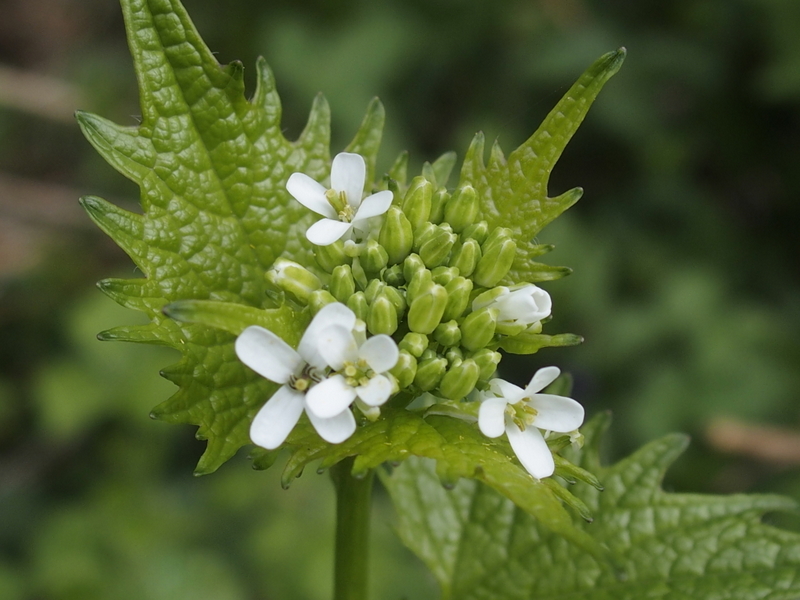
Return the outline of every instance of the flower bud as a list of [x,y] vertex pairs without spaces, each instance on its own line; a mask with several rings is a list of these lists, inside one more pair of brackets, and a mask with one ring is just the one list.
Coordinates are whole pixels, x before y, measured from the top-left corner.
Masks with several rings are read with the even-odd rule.
[[346,264],[340,265],[334,268],[331,276],[331,280],[329,286],[329,291],[339,302],[346,303],[350,297],[355,291],[355,283],[350,266]]
[[500,227],[496,227],[490,231],[485,241],[481,243],[483,252],[484,254],[495,245],[500,243],[506,240],[513,239],[513,233],[510,228]]
[[466,317],[461,325],[462,335],[462,340],[461,345],[471,351],[475,351],[485,347],[492,339],[495,333],[497,312],[496,309],[484,308],[471,313]]
[[423,391],[428,391],[436,387],[444,374],[447,367],[447,361],[443,358],[432,358],[418,362],[414,381],[415,385]]
[[417,271],[426,269],[424,263],[420,257],[416,254],[411,254],[403,261],[403,275],[406,282],[410,283],[412,280],[414,275]]
[[421,357],[423,353],[428,347],[429,342],[427,336],[421,333],[409,332],[402,339],[398,346],[401,350],[405,350],[413,356],[417,358]]
[[366,288],[368,284],[368,278],[360,262],[360,258],[356,257],[352,262],[351,270],[355,281],[358,287],[362,289]]
[[431,201],[433,190],[433,186],[427,179],[422,176],[418,176],[413,179],[404,198],[402,209],[415,231],[424,223],[428,221],[431,209]]
[[460,275],[460,273],[456,268],[445,266],[440,266],[431,270],[433,282],[445,286],[452,280]]
[[482,254],[481,248],[476,239],[468,238],[452,252],[449,262],[450,266],[458,269],[460,274],[465,277],[469,277],[473,273]]
[[488,225],[485,220],[478,222],[465,228],[461,235],[462,239],[470,238],[471,239],[475,239],[479,244],[483,244],[487,239],[489,231]]
[[446,261],[457,238],[456,234],[450,233],[443,229],[439,229],[420,247],[419,254],[425,264],[429,268],[434,268]]
[[447,347],[458,346],[461,340],[461,333],[458,324],[455,320],[451,320],[444,323],[440,323],[435,329],[433,333],[433,337],[440,345]]
[[487,306],[498,309],[498,320],[497,333],[509,336],[515,336],[533,327],[541,329],[540,321],[550,315],[552,306],[551,298],[547,292],[532,284],[527,284],[512,290],[502,285],[477,296],[473,301],[472,306],[473,310]]
[[385,248],[388,258],[388,264],[394,265],[403,261],[411,250],[414,238],[412,227],[410,222],[403,212],[396,207],[392,206],[388,210],[379,235],[379,243]]
[[477,283],[485,287],[491,287],[495,285],[508,274],[516,254],[516,245],[514,241],[510,239],[506,239],[491,246],[486,250],[484,249],[483,255],[477,265],[472,278]]
[[374,239],[369,239],[366,244],[361,254],[360,259],[361,264],[365,271],[372,274],[377,274],[382,269],[386,267],[388,263],[388,255],[386,250]]
[[432,275],[430,271],[423,268],[415,273],[408,283],[406,293],[406,299],[409,305],[420,295],[430,289],[434,284],[432,280]]
[[459,276],[451,280],[445,287],[448,294],[448,302],[442,318],[446,320],[458,319],[467,307],[469,303],[469,298],[473,288],[473,282],[469,279]]
[[317,262],[326,272],[331,273],[335,267],[349,262],[348,257],[345,255],[343,242],[340,240],[328,245],[315,247],[314,255]]
[[398,324],[397,312],[393,304],[383,295],[378,295],[370,305],[367,316],[367,327],[370,333],[374,335],[382,334],[391,335],[397,330]]
[[313,314],[315,314],[325,306],[332,303],[336,302],[336,298],[326,290],[319,289],[311,293],[309,297],[308,304]]
[[449,201],[450,195],[444,187],[437,190],[432,196],[430,217],[429,216],[429,221],[435,224],[441,223],[444,217],[445,204]]
[[358,319],[366,322],[368,314],[369,306],[365,296],[363,292],[359,291],[352,294],[346,303],[346,306],[351,309]]
[[372,279],[369,283],[364,291],[364,293],[368,303],[372,303],[378,295],[386,286],[384,282],[378,279]]
[[439,324],[447,304],[447,293],[444,287],[433,283],[429,290],[418,295],[410,302],[407,318],[408,325],[410,330],[415,332],[427,334],[432,333]]
[[310,271],[297,263],[284,258],[278,258],[275,262],[272,269],[268,271],[265,276],[268,282],[277,287],[285,292],[290,294],[299,301],[305,304],[308,302],[310,294],[322,287],[319,278]]
[[463,360],[463,353],[459,347],[451,347],[446,350],[445,354],[445,358],[446,358],[450,367],[456,364],[460,364]]
[[399,287],[405,284],[406,282],[403,272],[403,265],[397,264],[385,270],[382,275],[383,280],[390,286]]
[[444,218],[452,227],[455,232],[460,233],[469,226],[473,224],[479,213],[480,207],[478,195],[475,189],[470,185],[465,185],[457,189],[445,206]]
[[396,378],[399,389],[403,389],[409,386],[414,381],[418,366],[416,358],[405,350],[401,349],[399,353],[398,360],[394,367],[389,372]]
[[383,288],[381,293],[393,304],[397,313],[398,319],[401,319],[407,308],[407,303],[404,294],[400,292],[397,288],[391,286],[387,286]]
[[453,400],[458,400],[463,398],[469,394],[474,388],[479,378],[480,369],[473,359],[467,359],[462,362],[450,368],[443,376],[439,384],[439,390],[444,397]]
[[414,240],[412,246],[414,252],[418,253],[425,242],[438,232],[437,225],[426,221],[420,227],[415,229],[414,234]]
[[480,370],[479,380],[487,381],[494,375],[502,357],[501,353],[485,348],[484,348],[474,353],[470,358],[477,364]]

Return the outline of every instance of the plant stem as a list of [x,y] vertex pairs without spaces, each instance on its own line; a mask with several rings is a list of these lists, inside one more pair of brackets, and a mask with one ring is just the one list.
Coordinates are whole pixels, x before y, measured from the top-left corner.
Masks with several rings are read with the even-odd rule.
[[334,591],[334,600],[366,600],[368,591],[370,508],[374,471],[370,471],[364,478],[356,479],[350,474],[354,458],[348,458],[332,467],[331,474],[337,495]]

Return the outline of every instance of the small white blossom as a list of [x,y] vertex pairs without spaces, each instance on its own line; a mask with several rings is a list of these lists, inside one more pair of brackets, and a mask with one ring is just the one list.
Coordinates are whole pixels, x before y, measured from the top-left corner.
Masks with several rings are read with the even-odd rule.
[[557,367],[545,367],[537,371],[525,389],[500,379],[490,381],[490,394],[484,397],[479,408],[478,422],[481,432],[488,437],[495,438],[505,433],[522,466],[535,477],[540,479],[552,475],[555,467],[554,459],[541,430],[568,433],[575,432],[584,420],[584,408],[571,398],[549,394],[538,393],[557,378],[560,372]]
[[248,327],[237,338],[235,348],[238,358],[262,377],[283,385],[258,412],[251,425],[250,434],[253,443],[268,449],[275,449],[283,443],[305,410],[317,433],[325,440],[331,443],[340,443],[352,435],[356,427],[355,418],[347,405],[336,411],[326,411],[324,415],[317,414],[308,404],[308,394],[325,376],[327,364],[320,351],[320,341],[331,327],[351,329],[355,326],[356,318],[352,311],[341,303],[332,303],[322,308],[313,319],[303,335],[296,351],[273,332],[257,326]]
[[305,207],[325,217],[311,226],[306,233],[308,240],[319,246],[329,245],[342,238],[349,238],[354,230],[364,233],[369,230],[368,219],[384,214],[392,204],[392,191],[381,191],[362,199],[366,175],[366,165],[362,156],[352,153],[340,153],[333,159],[330,178],[331,188],[327,189],[309,176],[302,173],[293,173],[287,181],[286,188],[293,197]]
[[496,288],[497,295],[484,301],[479,297],[473,301],[473,312],[487,306],[498,309],[498,325],[519,326],[525,329],[550,315],[552,308],[552,302],[548,293],[540,288],[532,284],[528,284],[513,290],[503,286]]

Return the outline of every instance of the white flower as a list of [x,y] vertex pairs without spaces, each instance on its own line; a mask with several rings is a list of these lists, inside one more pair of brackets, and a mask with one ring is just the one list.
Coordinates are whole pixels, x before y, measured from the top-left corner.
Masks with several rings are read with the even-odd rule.
[[324,360],[335,371],[332,375],[312,388],[307,395],[307,407],[317,415],[323,417],[336,414],[347,408],[354,400],[368,418],[379,415],[377,408],[386,402],[394,390],[394,381],[385,373],[397,364],[399,353],[397,345],[390,336],[381,334],[365,339],[361,331],[342,325],[336,325],[325,329],[320,340],[319,350]]
[[490,381],[490,389],[493,394],[484,398],[479,408],[478,424],[482,434],[495,439],[505,432],[513,449],[524,468],[535,477],[540,479],[553,474],[555,466],[552,454],[540,430],[553,431],[560,433],[573,433],[584,421],[584,408],[573,399],[555,395],[537,393],[557,378],[560,372],[557,367],[546,367],[538,370],[524,390],[515,385],[500,379]]
[[298,172],[291,175],[287,181],[286,188],[295,199],[309,209],[325,217],[311,226],[306,233],[308,240],[319,246],[329,245],[344,237],[349,237],[354,229],[362,232],[369,229],[368,219],[385,213],[392,203],[392,191],[382,191],[362,199],[366,174],[366,165],[362,156],[352,153],[340,153],[333,159],[330,178],[331,188],[327,189],[307,175]]
[[340,443],[352,435],[356,428],[355,417],[346,405],[337,412],[327,411],[325,415],[320,415],[308,406],[308,392],[325,377],[327,363],[320,351],[320,341],[331,327],[351,329],[355,326],[356,318],[353,312],[341,303],[332,303],[322,308],[308,326],[296,351],[273,332],[257,326],[248,327],[236,338],[235,349],[238,357],[246,365],[265,378],[283,385],[258,412],[251,425],[250,434],[253,443],[268,449],[274,449],[282,444],[298,421],[304,409],[317,432],[323,439],[331,443]]
[[550,315],[552,307],[552,302],[548,293],[540,288],[532,284],[528,284],[513,290],[503,286],[496,288],[495,296],[483,300],[479,297],[473,301],[473,312],[488,305],[498,310],[498,325],[519,326],[525,329]]

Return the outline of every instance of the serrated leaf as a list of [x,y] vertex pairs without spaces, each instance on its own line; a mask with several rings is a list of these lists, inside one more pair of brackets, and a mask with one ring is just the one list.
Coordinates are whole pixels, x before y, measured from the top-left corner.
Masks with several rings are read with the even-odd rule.
[[710,599],[741,600],[788,600],[800,597],[800,535],[767,526],[760,521],[765,512],[796,509],[796,503],[782,497],[756,495],[723,496],[667,493],[660,488],[666,470],[688,444],[685,436],[671,435],[651,443],[611,467],[600,467],[598,445],[608,419],[601,417],[586,426],[587,446],[574,459],[604,481],[605,492],[583,484],[573,485],[573,493],[584,501],[595,517],[592,525],[576,524],[611,550],[619,566],[600,561],[550,531],[506,499],[485,486],[463,480],[449,492],[438,483],[432,464],[411,459],[383,479],[399,511],[399,532],[404,542],[430,567],[440,583],[444,598],[508,600],[566,598],[593,600],[683,600]]

